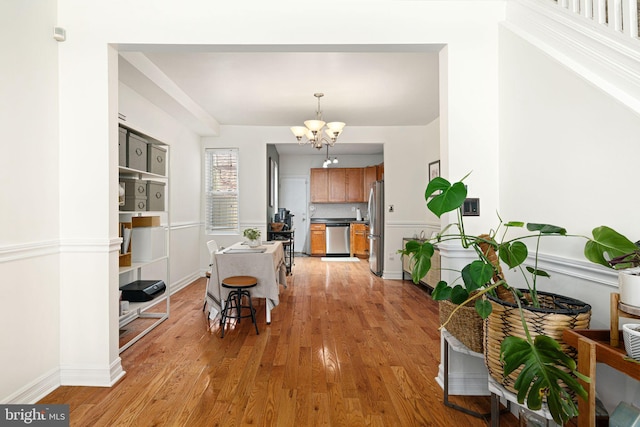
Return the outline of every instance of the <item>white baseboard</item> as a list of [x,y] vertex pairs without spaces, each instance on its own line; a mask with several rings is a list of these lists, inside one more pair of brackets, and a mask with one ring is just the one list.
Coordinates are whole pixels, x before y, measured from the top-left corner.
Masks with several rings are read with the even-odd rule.
[[[193,273],[181,279],[174,283],[170,287],[170,295],[172,295],[189,285],[199,278],[204,276],[204,274]],[[203,296],[204,299],[204,293]]]
[[79,367],[63,366],[60,370],[60,385],[77,386],[94,386],[111,387],[124,376],[126,372],[122,369],[121,360],[119,357],[107,368],[89,366],[85,367]]
[[19,390],[9,396],[1,403],[4,404],[34,404],[60,386],[60,371],[56,368],[44,374],[30,383],[26,385]]

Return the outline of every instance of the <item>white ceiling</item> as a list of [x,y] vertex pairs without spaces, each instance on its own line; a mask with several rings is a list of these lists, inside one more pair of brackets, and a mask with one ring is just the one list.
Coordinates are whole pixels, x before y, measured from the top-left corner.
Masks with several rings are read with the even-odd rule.
[[[394,46],[370,46],[282,46],[277,47],[235,46],[135,46],[121,47],[119,66],[119,79],[200,135],[216,135],[218,125],[265,126],[294,126],[316,116],[317,100],[312,94],[322,92],[321,106],[324,121],[343,121],[349,126],[400,126],[427,125],[439,116],[438,79],[438,53],[440,45]],[[330,152],[337,154],[374,154],[383,152],[380,144],[340,144],[340,140]],[[299,150],[297,145],[283,144],[277,146],[280,153]]]

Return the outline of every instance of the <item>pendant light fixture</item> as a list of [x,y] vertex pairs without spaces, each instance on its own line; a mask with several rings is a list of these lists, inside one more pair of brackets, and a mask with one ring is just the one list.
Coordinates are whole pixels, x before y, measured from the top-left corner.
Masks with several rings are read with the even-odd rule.
[[325,168],[326,168],[332,164],[336,164],[339,162],[338,161],[337,157],[334,157],[333,160],[330,159],[329,154],[329,146],[330,145],[326,144],[326,157],[323,163],[322,167]]
[[[317,99],[318,104],[315,119],[305,121],[303,126],[294,126],[290,129],[298,141],[300,145],[311,144],[312,147],[320,150],[323,145],[334,146],[335,142],[345,126],[345,122],[335,122],[325,123],[322,119],[322,112],[320,106],[320,98],[325,95],[322,93],[315,93],[314,95]],[[323,130],[325,135],[323,135]]]

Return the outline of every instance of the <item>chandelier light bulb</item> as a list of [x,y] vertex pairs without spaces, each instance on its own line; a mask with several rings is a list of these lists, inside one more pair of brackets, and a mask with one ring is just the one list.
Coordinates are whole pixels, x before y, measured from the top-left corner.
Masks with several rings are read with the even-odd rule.
[[294,126],[290,128],[292,132],[296,137],[299,140],[304,136],[307,134],[307,128],[306,128],[302,126]]
[[325,122],[321,120],[308,120],[304,122],[305,126],[311,131],[315,133],[319,132],[324,126]]
[[346,123],[342,122],[331,122],[326,124],[327,128],[334,134],[339,135],[342,131]]

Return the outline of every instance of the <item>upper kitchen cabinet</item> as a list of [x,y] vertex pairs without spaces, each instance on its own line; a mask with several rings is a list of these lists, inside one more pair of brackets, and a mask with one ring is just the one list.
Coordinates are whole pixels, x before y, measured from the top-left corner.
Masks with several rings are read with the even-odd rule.
[[364,168],[363,186],[364,194],[364,198],[368,198],[369,192],[370,192],[371,184],[377,180],[377,172],[378,166],[368,166]]
[[329,169],[317,168],[312,168],[310,171],[310,181],[311,203],[325,203],[329,202],[329,188],[328,173]]
[[[310,173],[311,203],[362,203],[367,201],[368,195],[368,185],[365,191],[365,168],[332,168],[328,169],[320,168],[311,168]],[[373,180],[375,182],[376,172],[374,169]]]
[[328,169],[329,195],[329,202],[346,202],[346,174],[344,168],[337,168],[335,169]]
[[[364,172],[363,168],[345,168],[345,180],[346,202],[365,202],[365,196],[363,184],[363,178]],[[368,197],[368,191],[367,194]]]

